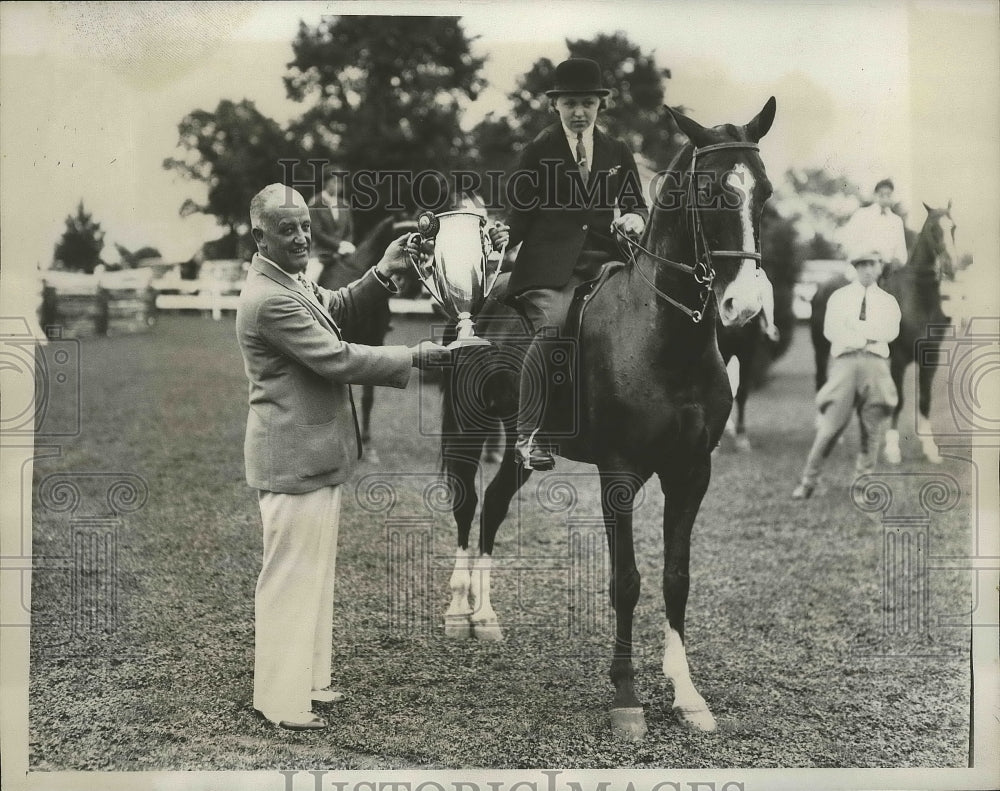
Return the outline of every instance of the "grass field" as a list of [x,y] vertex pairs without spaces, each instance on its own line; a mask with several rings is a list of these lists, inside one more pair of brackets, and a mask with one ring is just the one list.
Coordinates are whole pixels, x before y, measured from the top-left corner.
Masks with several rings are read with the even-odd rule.
[[[600,514],[593,468],[561,461],[557,470],[530,480],[499,537],[493,599],[507,636],[500,644],[446,641],[441,630],[455,534],[433,486],[439,462],[432,432],[437,418],[436,387],[413,382],[406,391],[379,390],[373,424],[381,465],[362,465],[351,482],[341,528],[335,631],[336,680],[351,696],[330,712],[334,727],[317,734],[293,734],[270,729],[251,709],[254,589],[262,542],[255,494],[244,484],[242,450],[247,391],[232,321],[165,315],[149,334],[82,341],[82,429],[56,456],[35,461],[30,716],[30,766],[36,770],[140,770],[457,767],[961,767],[968,764],[969,630],[959,625],[971,606],[968,574],[935,570],[912,584],[926,584],[924,604],[908,608],[886,600],[883,581],[898,569],[883,557],[884,526],[854,507],[848,494],[857,430],[829,459],[826,487],[805,504],[788,500],[813,435],[811,351],[803,328],[749,406],[748,428],[755,450],[744,455],[727,441],[715,452],[713,481],[695,527],[687,649],[694,679],[720,721],[717,733],[688,734],[672,719],[670,690],[660,671],[662,636],[660,493],[655,481],[647,486],[635,520],[643,590],[636,614],[637,686],[646,706],[650,734],[640,746],[614,742],[608,728],[610,640],[603,536],[593,523]],[[912,435],[904,442],[905,463],[886,478],[901,511],[921,514],[916,493],[929,476],[957,480],[962,495],[956,507],[929,520],[929,556],[966,555],[970,528],[970,465],[953,452],[939,468],[921,462]],[[149,491],[130,513],[99,523],[84,517],[107,514],[107,483],[127,474],[139,476]],[[37,491],[54,474],[75,481],[83,498],[70,512]],[[390,341],[411,342],[426,332],[422,322],[398,318]],[[551,494],[570,487],[578,493],[573,507],[555,508]],[[394,505],[378,497],[392,488]],[[913,425],[911,400],[903,425]]]

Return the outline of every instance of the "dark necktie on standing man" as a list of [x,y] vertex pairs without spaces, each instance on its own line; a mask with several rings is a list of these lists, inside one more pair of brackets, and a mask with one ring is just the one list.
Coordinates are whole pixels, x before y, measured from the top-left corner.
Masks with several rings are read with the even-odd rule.
[[589,168],[587,160],[585,147],[583,141],[582,132],[577,134],[576,153],[576,157],[578,166],[584,183],[589,182]]
[[863,297],[860,308],[859,315],[859,320],[864,321],[866,320],[866,311],[867,291],[867,287],[863,293]]

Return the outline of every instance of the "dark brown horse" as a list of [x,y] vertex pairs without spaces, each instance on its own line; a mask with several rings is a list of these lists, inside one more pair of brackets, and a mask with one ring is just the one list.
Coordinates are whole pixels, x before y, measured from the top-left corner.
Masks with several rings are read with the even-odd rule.
[[[344,256],[334,263],[325,265],[317,279],[318,285],[330,289],[337,289],[345,286],[362,276],[370,268],[377,264],[388,245],[400,235],[417,230],[414,221],[396,221],[390,216],[378,221],[358,245],[352,257]],[[345,332],[344,337],[346,341],[367,345],[382,346],[390,327],[391,314],[389,305],[386,301]],[[361,437],[366,459],[372,463],[378,464],[378,454],[371,440],[371,418],[374,402],[374,387],[366,384],[362,389],[360,416]],[[411,278],[412,282],[405,286],[408,295],[419,289],[419,285],[414,286],[415,278]]]
[[[748,125],[707,128],[676,113],[676,121],[689,140],[678,146],[670,168],[678,177],[661,180],[646,230],[623,268],[590,299],[577,346],[571,398],[559,405],[575,404],[574,430],[553,438],[558,455],[598,466],[602,508],[611,561],[610,597],[616,620],[611,676],[615,691],[610,714],[615,734],[637,740],[646,733],[644,713],[634,687],[632,652],[633,612],[638,599],[640,582],[633,545],[633,503],[646,481],[656,473],[665,498],[662,526],[664,546],[662,591],[666,612],[663,671],[674,685],[674,711],[682,723],[701,732],[715,729],[715,719],[691,680],[684,645],[684,619],[689,586],[689,557],[693,524],[710,480],[712,451],[719,442],[733,399],[716,340],[717,319],[728,325],[746,323],[762,307],[756,269],[760,262],[759,231],[762,207],[772,191],[756,145],[773,123],[775,104],[773,97]],[[458,552],[451,580],[452,600],[445,619],[446,634],[501,639],[500,625],[491,604],[489,578],[495,538],[513,497],[531,474],[515,463],[514,446],[519,367],[525,340],[521,321],[511,309],[493,299],[479,315],[476,331],[496,344],[491,351],[470,350],[468,358],[458,360],[445,387],[442,454],[458,531]],[[504,461],[484,493],[478,553],[471,552],[468,540],[477,503],[475,485],[483,442],[492,434],[498,417],[506,427]]]
[[[950,203],[945,209],[934,209],[926,205],[927,217],[908,255],[907,264],[893,271],[884,271],[879,285],[897,299],[901,313],[900,335],[890,344],[890,369],[900,398],[892,416],[891,429],[886,433],[885,460],[892,465],[901,462],[898,422],[904,399],[903,377],[910,363],[917,364],[918,410],[916,431],[920,439],[925,457],[934,464],[941,462],[929,419],[932,380],[937,367],[935,362],[940,341],[930,329],[936,326],[948,325],[950,319],[943,313],[940,286],[942,277],[953,281],[955,254],[954,243],[955,223],[950,217]],[[816,390],[825,383],[831,343],[823,335],[827,302],[834,291],[847,284],[847,278],[838,276],[820,286],[813,298],[810,328],[816,364]],[[918,340],[921,351],[919,360],[917,354]],[[868,441],[862,432],[862,443]]]

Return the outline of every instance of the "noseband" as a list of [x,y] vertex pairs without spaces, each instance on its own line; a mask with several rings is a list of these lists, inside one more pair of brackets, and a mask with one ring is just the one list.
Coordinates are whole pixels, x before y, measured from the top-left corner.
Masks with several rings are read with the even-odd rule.
[[[633,268],[653,291],[658,296],[691,318],[693,323],[701,323],[711,297],[715,274],[714,259],[719,258],[752,258],[760,265],[761,255],[760,251],[749,252],[737,250],[713,250],[708,246],[694,192],[695,183],[694,174],[698,156],[721,150],[738,150],[759,151],[759,145],[750,142],[732,141],[693,148],[688,180],[688,198],[690,221],[689,233],[694,241],[696,264],[691,265],[666,258],[653,252],[627,236],[616,228],[620,243],[624,243]],[[691,275],[702,288],[700,294],[700,308],[692,309],[660,290],[642,270],[635,253],[636,249],[655,261]],[[669,169],[677,162],[676,158]]]

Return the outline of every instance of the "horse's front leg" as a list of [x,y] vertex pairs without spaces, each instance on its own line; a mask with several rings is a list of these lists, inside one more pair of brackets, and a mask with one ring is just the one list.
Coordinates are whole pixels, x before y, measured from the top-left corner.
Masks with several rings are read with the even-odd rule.
[[679,467],[660,473],[660,485],[665,497],[663,521],[664,556],[663,579],[663,595],[666,615],[665,642],[662,670],[665,676],[672,684],[674,691],[673,709],[676,717],[684,725],[696,731],[714,731],[717,723],[706,702],[693,684],[686,655],[684,635],[686,605],[689,591],[689,565],[692,528],[710,479],[711,457],[706,453],[703,458],[685,469],[683,473]]
[[610,597],[616,621],[613,657],[610,670],[610,677],[615,689],[611,711],[612,730],[615,736],[634,741],[643,739],[647,731],[643,708],[635,693],[632,654],[633,615],[640,591],[640,577],[635,560],[633,541],[633,505],[635,496],[642,484],[635,476],[601,469],[601,502],[611,561]]
[[917,432],[920,439],[925,457],[932,463],[938,464],[943,461],[934,438],[930,418],[931,392],[933,379],[936,369],[931,365],[923,366],[918,359],[918,403]]
[[463,445],[446,441],[443,450],[446,481],[450,492],[453,515],[457,526],[458,538],[455,563],[449,584],[451,599],[444,617],[445,636],[455,638],[469,638],[473,636],[471,619],[473,612],[471,600],[474,555],[469,546],[471,527],[478,501],[475,485],[481,444]]

